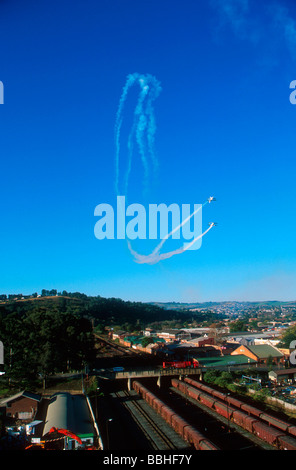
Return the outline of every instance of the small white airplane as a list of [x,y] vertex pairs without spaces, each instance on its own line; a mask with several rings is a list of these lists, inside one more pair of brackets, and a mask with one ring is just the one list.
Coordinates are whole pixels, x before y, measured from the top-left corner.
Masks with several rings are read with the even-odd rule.
[[209,226],[215,226],[218,224],[216,222],[213,222],[209,223]]
[[216,201],[216,198],[212,196],[208,198],[208,202],[211,203],[212,201]]

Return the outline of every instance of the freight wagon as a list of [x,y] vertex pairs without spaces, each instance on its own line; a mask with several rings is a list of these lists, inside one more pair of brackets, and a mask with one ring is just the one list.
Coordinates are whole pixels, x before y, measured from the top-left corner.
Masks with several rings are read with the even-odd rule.
[[216,446],[196,429],[189,425],[189,423],[179,416],[174,410],[169,407],[145,387],[137,381],[133,381],[133,389],[147,401],[158,413],[167,423],[171,425],[176,432],[186,441],[197,450],[218,450],[220,449]]
[[189,378],[185,378],[185,382],[194,387],[200,389],[213,396],[218,398],[223,401],[227,402],[233,406],[241,410],[251,416],[258,418],[272,426],[286,432],[292,436],[296,436],[296,426],[273,416],[255,407],[235,398],[223,393],[218,391],[195,380]]
[[[245,411],[236,409],[234,405],[228,403],[229,401],[224,401],[219,400],[215,397],[210,395],[203,390],[204,387],[199,383],[197,381],[198,387],[194,387],[176,379],[171,380],[172,386],[173,386],[189,397],[190,397],[203,404],[209,408],[216,411],[219,415],[224,417],[256,436],[265,442],[282,450],[296,450],[296,441],[293,437],[286,435],[284,431],[275,427],[270,423],[265,423],[259,418],[255,416],[251,416]],[[234,403],[238,404],[239,400],[235,399]],[[184,379],[188,382],[192,379]],[[225,398],[229,398],[226,394]]]

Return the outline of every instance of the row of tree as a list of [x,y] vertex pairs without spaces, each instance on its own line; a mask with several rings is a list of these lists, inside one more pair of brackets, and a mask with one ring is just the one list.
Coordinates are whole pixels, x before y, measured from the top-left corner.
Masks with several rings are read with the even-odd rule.
[[26,307],[26,311],[15,310],[11,312],[0,308],[0,338],[4,347],[4,370],[11,381],[25,379],[29,381],[57,372],[65,372],[71,370],[79,370],[94,360],[94,345],[91,321],[70,311],[62,312],[54,307],[48,308],[36,306],[31,310]]
[[139,331],[150,324],[169,324],[182,325],[186,324],[194,319],[199,322],[217,320],[217,314],[205,314],[174,310],[166,310],[158,306],[139,302],[127,302],[117,298],[89,297],[84,294],[63,292],[63,296],[56,296],[44,290],[44,296],[22,301],[10,301],[0,304],[0,339],[4,345],[4,369],[11,379],[26,377],[31,379],[53,373],[79,369],[87,364],[91,366],[95,358],[95,352],[93,330],[105,331],[106,327],[112,328],[118,326],[130,331]]

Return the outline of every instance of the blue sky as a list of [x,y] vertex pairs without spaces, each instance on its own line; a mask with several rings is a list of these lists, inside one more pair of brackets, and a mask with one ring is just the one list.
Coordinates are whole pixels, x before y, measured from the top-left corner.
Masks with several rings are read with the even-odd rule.
[[[0,291],[4,293],[29,293],[52,288],[131,300],[154,301],[258,300],[296,300],[295,199],[295,143],[296,107],[289,102],[290,82],[296,79],[296,6],[293,1],[247,0],[78,0],[40,1],[1,0],[0,5],[0,79],[4,84],[4,105],[0,105],[1,199]],[[212,221],[219,222],[203,239],[200,250],[186,252],[154,265],[136,264],[124,240],[97,240],[94,235],[94,208],[101,203],[115,204],[115,155],[114,126],[120,98],[127,75],[135,73],[153,75],[161,84],[162,91],[153,104],[156,122],[155,149],[159,164],[158,179],[151,182],[150,203],[202,203],[211,195],[218,200],[203,209],[203,227]],[[140,161],[135,154],[131,192],[134,202],[140,202],[143,174]],[[134,107],[132,99],[127,101],[124,116],[128,122]],[[121,136],[122,149],[126,143],[128,133],[123,131]],[[138,249],[144,253],[148,246],[143,240]],[[124,168],[125,156],[122,152],[120,162]]]

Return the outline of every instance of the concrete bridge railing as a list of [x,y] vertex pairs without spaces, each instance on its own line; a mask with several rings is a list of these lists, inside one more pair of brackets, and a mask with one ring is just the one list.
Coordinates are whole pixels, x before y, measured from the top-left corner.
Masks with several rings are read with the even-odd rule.
[[112,380],[117,379],[125,379],[147,377],[155,377],[175,375],[201,375],[201,369],[197,368],[172,368],[170,369],[151,369],[127,370],[118,372],[110,371],[104,371],[103,373],[97,374],[104,378]]

